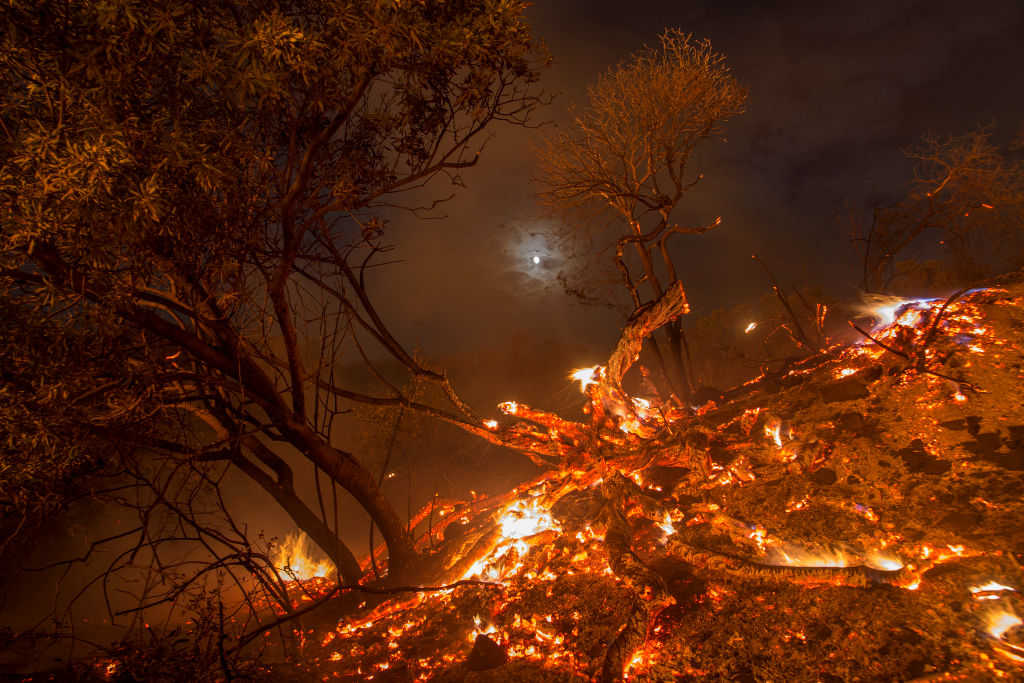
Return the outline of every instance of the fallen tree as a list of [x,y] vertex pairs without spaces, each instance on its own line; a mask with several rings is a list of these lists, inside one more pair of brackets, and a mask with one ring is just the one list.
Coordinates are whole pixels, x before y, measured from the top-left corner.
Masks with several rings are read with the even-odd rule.
[[[706,677],[734,680],[964,680],[1019,675],[1024,656],[1021,621],[1024,465],[1024,283],[1010,280],[943,299],[902,301],[878,312],[874,327],[858,322],[865,339],[852,347],[835,345],[782,371],[755,379],[702,406],[684,406],[625,394],[620,380],[636,356],[638,340],[679,311],[670,296],[630,325],[607,365],[574,373],[587,395],[590,423],[572,421],[515,403],[502,404],[503,418],[486,422],[493,434],[530,452],[549,471],[499,498],[435,502],[415,518],[424,555],[432,561],[433,586],[412,587],[382,603],[362,593],[363,609],[337,623],[323,619],[302,653],[300,668],[353,680],[371,674],[385,680],[673,680]],[[325,593],[359,593],[363,587],[323,585]]]

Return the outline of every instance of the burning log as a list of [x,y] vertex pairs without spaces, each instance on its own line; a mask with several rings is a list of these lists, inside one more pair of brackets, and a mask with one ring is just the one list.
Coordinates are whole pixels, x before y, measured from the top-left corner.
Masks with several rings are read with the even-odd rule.
[[644,342],[654,331],[689,311],[689,305],[681,282],[675,281],[659,299],[636,313],[624,330],[616,347],[609,359],[607,366],[606,381],[618,389],[625,374],[638,358]]

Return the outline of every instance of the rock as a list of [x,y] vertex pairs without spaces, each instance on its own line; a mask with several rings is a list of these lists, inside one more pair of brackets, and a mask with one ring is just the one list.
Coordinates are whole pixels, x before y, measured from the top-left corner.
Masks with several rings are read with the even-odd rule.
[[913,473],[938,474],[943,474],[951,469],[951,463],[932,456],[925,451],[923,443],[920,439],[914,439],[908,447],[901,449],[897,453],[903,460],[908,470]]
[[467,668],[472,671],[481,671],[496,668],[506,663],[509,658],[506,651],[486,635],[478,634],[466,663]]
[[852,411],[848,411],[837,416],[835,420],[836,427],[841,431],[847,433],[859,434],[864,431],[865,421],[863,415],[857,412]]
[[818,390],[824,402],[829,403],[854,400],[864,398],[870,395],[866,385],[856,376],[852,376],[847,378],[820,386]]
[[821,485],[832,485],[837,479],[837,475],[834,469],[828,468],[822,468],[810,473],[809,478],[815,483]]

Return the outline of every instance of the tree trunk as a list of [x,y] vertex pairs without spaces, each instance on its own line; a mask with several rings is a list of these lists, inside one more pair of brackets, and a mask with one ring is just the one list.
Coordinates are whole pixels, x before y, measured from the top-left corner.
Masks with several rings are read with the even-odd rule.
[[295,523],[335,564],[345,584],[357,584],[362,576],[362,572],[353,553],[341,540],[294,492],[289,486],[275,481],[264,471],[243,457],[238,457],[231,460],[236,466],[269,493],[288,514]]
[[369,472],[356,461],[352,455],[330,446],[306,426],[292,423],[288,429],[296,445],[330,477],[357,500],[380,530],[389,551],[389,578],[393,581],[413,576],[415,562],[419,557],[413,543],[413,539]]
[[[671,325],[667,331],[670,348],[668,354],[659,350],[657,354],[661,363],[666,380],[671,390],[683,401],[687,401],[692,394],[684,368],[682,358],[682,352],[679,335],[673,334]],[[653,261],[646,245],[638,241],[633,242],[640,257],[646,277],[653,291],[655,301],[662,296],[663,290],[656,273]],[[635,236],[639,237],[643,234],[640,225],[636,220],[630,219],[630,226]],[[652,335],[651,340],[652,344],[657,345],[657,341]]]

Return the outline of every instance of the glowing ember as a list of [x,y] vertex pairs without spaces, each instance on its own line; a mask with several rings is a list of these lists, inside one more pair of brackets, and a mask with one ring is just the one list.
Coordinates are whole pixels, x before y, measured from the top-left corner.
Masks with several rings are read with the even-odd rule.
[[589,386],[593,385],[598,383],[605,368],[599,365],[589,367],[577,369],[570,374],[570,378],[575,381],[579,381],[581,386],[581,391],[585,392]]
[[744,332],[746,334],[748,334],[758,327],[756,322],[751,322],[745,327]]
[[506,509],[505,513],[501,519],[500,523],[505,540],[513,540],[536,534],[546,530],[556,528],[557,524],[551,515],[550,510],[542,509],[536,501],[525,501],[519,500]]
[[876,322],[873,329],[878,330],[890,326],[899,319],[906,310],[915,308],[923,304],[937,301],[937,299],[909,299],[877,294],[866,294],[862,296],[864,303],[860,310],[865,314],[874,318]]
[[670,513],[666,512],[663,521],[658,525],[663,531],[667,537],[675,533],[675,528],[674,528]]
[[897,571],[904,567],[904,563],[894,556],[882,553],[870,553],[867,558],[865,564],[870,567],[890,571]]
[[499,404],[498,406],[499,410],[508,415],[516,415],[518,411],[519,407],[518,402],[514,401],[507,401]]
[[489,429],[494,430],[498,428],[498,424],[497,420],[491,419],[486,419],[483,421],[483,425]]
[[327,560],[314,560],[310,553],[309,538],[303,533],[289,534],[279,546],[273,550],[273,563],[276,568],[289,579],[305,581],[315,578],[323,578],[329,576],[333,569],[333,565]]
[[986,630],[990,636],[996,639],[1001,639],[1006,632],[1024,623],[1017,615],[1010,611],[992,611],[988,616]]
[[1006,591],[1016,591],[1013,587],[1007,586],[993,581],[982,585],[970,587],[969,589],[976,599],[983,600],[995,600],[1001,597],[994,594]]
[[781,421],[775,420],[765,426],[765,435],[772,439],[778,447],[782,447],[783,444],[781,436]]

